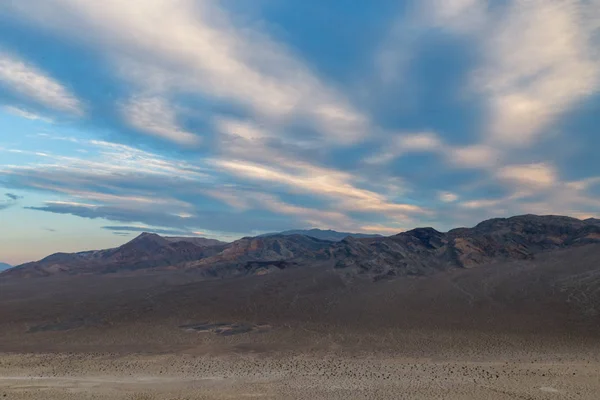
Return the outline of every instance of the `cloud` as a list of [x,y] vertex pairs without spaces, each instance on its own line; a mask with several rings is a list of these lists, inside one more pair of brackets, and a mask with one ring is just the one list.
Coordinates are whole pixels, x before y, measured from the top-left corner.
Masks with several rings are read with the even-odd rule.
[[62,111],[77,115],[81,115],[84,113],[83,106],[79,100],[63,85],[34,66],[14,56],[4,52],[0,52],[0,84],[12,91],[51,109]]
[[487,21],[487,7],[485,1],[477,0],[425,0],[417,2],[409,2],[401,7],[402,11],[392,23],[377,50],[374,61],[378,76],[384,84],[401,83],[404,90],[412,83],[408,74],[411,65],[416,59],[415,55],[422,49],[422,41],[434,32],[441,28],[448,32],[461,35],[478,31]]
[[215,125],[218,131],[235,138],[239,138],[246,142],[250,142],[266,138],[271,136],[267,130],[261,128],[253,123],[236,119],[226,118],[216,118]]
[[209,236],[214,237],[226,236],[225,233],[234,237],[240,237],[252,232],[259,227],[267,231],[279,231],[288,229],[292,226],[293,220],[277,218],[272,216],[256,215],[252,212],[242,215],[236,212],[222,211],[209,211],[197,210],[194,218],[183,219],[164,212],[165,206],[161,209],[135,208],[124,208],[118,205],[91,205],[63,202],[46,202],[44,206],[27,207],[28,210],[72,215],[89,219],[101,219],[120,223],[141,224],[152,227],[165,227],[161,229],[171,229],[195,232],[201,230]]
[[305,193],[324,196],[336,201],[336,207],[344,210],[359,211],[370,211],[398,213],[427,213],[427,211],[416,205],[397,203],[391,201],[381,194],[354,186],[351,182],[352,178],[351,174],[336,170],[323,168],[301,163],[286,165],[286,169],[242,161],[213,160],[214,164],[232,174],[259,181],[264,181],[286,186]]
[[567,184],[569,188],[580,191],[586,190],[596,186],[600,184],[600,177],[591,177],[589,178],[577,181],[570,182]]
[[384,225],[379,224],[377,225],[365,225],[360,227],[360,230],[363,232],[373,233],[385,235],[392,235],[400,233],[407,230],[404,228],[396,227],[392,227]]
[[25,155],[43,157],[43,162],[30,161],[29,164],[18,166],[0,165],[0,175],[13,176],[25,176],[29,174],[36,177],[51,181],[53,177],[59,180],[62,176],[66,179],[64,183],[66,188],[83,181],[93,184],[95,180],[99,182],[113,179],[125,182],[135,180],[142,182],[146,179],[168,180],[173,183],[179,181],[190,181],[205,182],[211,179],[207,169],[195,164],[167,158],[159,154],[146,151],[122,144],[98,140],[84,140],[68,137],[56,137],[50,136],[49,139],[68,141],[86,147],[86,153],[80,156],[69,156],[15,149],[5,150]]
[[486,30],[478,33],[485,55],[483,64],[475,73],[472,86],[488,97],[490,117],[487,133],[491,142],[510,147],[527,147],[539,140],[551,129],[551,123],[583,99],[598,91],[600,82],[600,55],[597,50],[599,44],[594,32],[599,27],[589,24],[588,15],[598,15],[600,7],[592,2],[572,0],[511,1],[503,15],[489,15]]
[[2,109],[7,112],[16,116],[27,119],[36,121],[40,121],[48,123],[53,123],[52,119],[50,119],[20,108],[12,106],[3,106]]
[[495,207],[503,203],[503,199],[481,199],[477,200],[472,200],[461,203],[460,206],[466,208],[470,209],[487,208]]
[[145,232],[154,233],[162,235],[171,235],[175,236],[179,235],[184,236],[192,236],[197,235],[193,232],[188,230],[174,229],[170,229],[160,228],[148,226],[103,226],[102,229],[109,230],[116,234],[118,232],[121,234],[135,232]]
[[401,150],[409,152],[426,151],[436,151],[442,147],[442,143],[437,134],[430,132],[425,132],[421,133],[411,134],[404,135],[397,137],[396,141],[399,148]]
[[551,187],[557,183],[558,177],[555,168],[550,165],[543,163],[539,163],[537,164],[513,165],[503,167],[497,172],[497,176],[502,180],[529,188]]
[[379,165],[387,163],[405,154],[423,152],[429,152],[433,153],[442,152],[445,146],[437,134],[433,132],[425,131],[426,132],[406,133],[406,132],[394,134],[389,143],[386,144],[383,151],[365,158],[364,163],[372,165]]
[[497,149],[487,145],[476,145],[454,146],[444,143],[439,134],[432,132],[423,132],[398,135],[384,145],[382,150],[378,153],[366,157],[363,162],[368,165],[383,165],[397,158],[407,154],[420,153],[428,153],[437,154],[441,157],[451,166],[458,168],[463,168],[488,169],[497,165],[502,157],[503,153]]
[[[251,221],[260,226],[264,224],[276,228],[289,228],[291,224],[271,223],[244,215],[244,220],[232,225],[231,219],[243,212],[254,210],[265,210],[276,215],[294,217],[288,220],[322,226],[351,227],[358,225],[343,212],[312,208],[284,202],[275,195],[263,192],[260,188],[245,185],[245,189],[240,189],[233,185],[215,184],[211,175],[218,173],[210,168],[171,159],[124,145],[101,141],[74,140],[76,144],[85,146],[92,151],[84,158],[46,154],[42,162],[21,166],[5,166],[0,168],[0,174],[11,186],[49,192],[62,197],[59,201],[47,201],[45,205],[29,208],[34,210],[75,215],[92,219],[101,218],[124,222],[142,222],[156,226],[190,230],[213,229],[221,223],[218,212],[212,213],[203,206],[207,198],[215,198],[221,201],[218,208],[228,205],[234,208],[223,220],[228,222],[226,226],[247,226]],[[325,172],[325,170],[310,166],[303,166],[310,169],[307,173]],[[68,137],[48,137],[48,139],[71,141]],[[354,189],[359,193],[367,194],[371,192]],[[344,173],[344,179],[349,179],[350,175]],[[330,176],[336,172],[329,171]]]
[[5,196],[11,200],[15,201],[23,198],[24,197],[11,193],[5,193]]
[[441,201],[446,203],[450,203],[455,202],[457,201],[459,197],[457,194],[450,192],[440,192],[438,196]]
[[427,0],[423,2],[421,10],[423,20],[427,21],[430,26],[435,27],[442,27],[457,33],[462,34],[477,31],[484,24],[488,22],[486,13],[487,9],[486,1],[478,0]]
[[0,202],[0,211],[7,209],[16,205],[20,199],[24,198],[23,197],[10,193],[5,193],[6,200],[2,201],[1,199]]
[[355,223],[346,215],[337,211],[322,210],[295,205],[284,202],[272,195],[264,194],[253,194],[253,199],[256,203],[256,208],[263,208],[278,213],[300,217],[302,221],[313,227],[327,228],[332,227],[340,229],[347,227],[355,226]]
[[413,59],[414,48],[418,45],[418,41],[423,32],[423,28],[419,22],[403,13],[399,18],[393,22],[386,36],[378,48],[375,57],[374,63],[377,70],[377,75],[384,84],[396,83],[404,80],[408,68]]
[[[363,41],[331,60],[308,49],[307,42],[281,43],[287,36],[267,32],[289,28],[278,21],[256,19],[262,9],[247,15],[235,14],[239,8],[223,2],[184,0],[146,0],[141,8],[139,1],[34,0],[0,5],[0,14],[35,26],[31,34],[47,34],[66,55],[82,47],[102,68],[88,73],[114,89],[89,110],[104,112],[107,104],[115,104],[121,122],[140,133],[135,146],[83,138],[100,134],[90,119],[78,138],[48,133],[20,148],[14,143],[4,143],[0,149],[22,165],[0,165],[0,178],[9,188],[38,190],[60,200],[37,205],[39,210],[119,221],[124,226],[144,226],[191,231],[227,230],[246,233],[253,229],[278,230],[307,225],[390,233],[418,224],[508,212],[560,210],[592,214],[598,207],[592,195],[597,181],[580,170],[572,182],[564,182],[566,157],[554,161],[540,156],[546,147],[532,147],[561,126],[560,118],[597,90],[596,72],[599,48],[594,48],[591,1],[506,1],[499,5],[483,0],[427,0],[401,7],[407,12],[396,20],[379,47]],[[382,81],[371,87],[372,78],[364,74],[363,48],[377,51],[375,63]],[[174,153],[143,150],[158,144],[145,134],[182,146]],[[398,106],[415,90],[421,110]],[[26,109],[14,108],[9,111],[28,119],[38,117]],[[131,140],[114,128],[110,140]],[[583,147],[592,140],[581,135],[572,141]],[[37,139],[62,141],[43,148]],[[47,78],[49,74],[23,62]],[[84,94],[88,89],[77,76]],[[436,57],[449,62],[434,63]]]
[[449,161],[456,166],[474,168],[486,168],[491,167],[497,164],[502,153],[490,146],[482,145],[471,145],[462,147],[448,148],[448,153]]
[[100,3],[75,0],[34,0],[26,3],[16,2],[4,6],[12,14],[68,36],[70,40],[82,40],[100,47],[120,69],[121,73],[144,93],[158,94],[199,92],[212,98],[232,101],[258,115],[274,121],[290,121],[300,118],[309,121],[325,140],[332,140],[338,143],[351,143],[365,136],[369,130],[369,119],[354,107],[333,87],[327,85],[285,45],[276,41],[259,28],[260,23],[241,25],[243,20],[230,15],[215,2],[195,2],[188,0],[149,0],[141,8],[138,3],[109,0]]
[[186,131],[179,127],[176,120],[176,113],[171,107],[168,102],[161,98],[157,97],[135,97],[122,106],[122,112],[125,119],[132,127],[140,131],[160,138],[165,139],[184,145],[195,145],[200,143],[200,137],[192,133]]

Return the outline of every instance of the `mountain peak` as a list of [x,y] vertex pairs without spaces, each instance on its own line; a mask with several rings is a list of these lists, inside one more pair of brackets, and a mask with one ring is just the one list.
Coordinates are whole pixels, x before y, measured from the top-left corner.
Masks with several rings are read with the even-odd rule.
[[146,232],[144,232],[132,240],[120,247],[123,248],[129,248],[133,247],[147,249],[159,247],[168,246],[170,242],[158,234]]
[[132,242],[142,240],[146,240],[160,241],[165,240],[163,237],[155,233],[145,232],[143,232],[131,241]]
[[161,236],[155,233],[147,232],[142,232],[141,234],[136,237],[136,239],[140,238],[151,237],[156,238],[160,238]]

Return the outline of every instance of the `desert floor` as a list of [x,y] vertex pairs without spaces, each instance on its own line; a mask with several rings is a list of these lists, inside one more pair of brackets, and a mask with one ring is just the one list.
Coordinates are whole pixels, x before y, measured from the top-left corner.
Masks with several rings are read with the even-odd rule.
[[[429,277],[417,277],[374,282],[353,281],[329,270],[303,269],[246,278],[197,281],[187,274],[48,278],[0,281],[0,400],[116,399],[120,400],[233,399],[254,398],[277,399],[600,399],[600,299],[597,248],[586,247],[576,253],[566,252],[545,259],[442,273]],[[233,329],[217,333],[224,325]]]
[[36,354],[0,353],[0,398],[12,399],[126,399],[131,400],[172,399],[231,399],[254,398],[279,399],[596,399],[600,397],[600,364],[594,354],[573,356],[528,353],[521,356],[513,354],[493,360],[476,359],[472,360],[461,359],[409,358],[391,354],[349,354],[334,351],[326,353],[307,355],[244,354],[214,355],[172,354],[56,353]]

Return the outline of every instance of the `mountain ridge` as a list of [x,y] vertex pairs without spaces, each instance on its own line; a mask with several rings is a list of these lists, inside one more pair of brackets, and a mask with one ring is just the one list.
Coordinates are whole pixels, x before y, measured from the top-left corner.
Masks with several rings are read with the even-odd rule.
[[257,237],[280,236],[284,236],[301,235],[313,237],[317,239],[333,241],[340,241],[349,236],[359,238],[363,238],[382,237],[382,235],[376,234],[354,233],[345,232],[341,232],[329,229],[325,230],[320,229],[316,228],[301,230],[303,229],[290,230],[279,232],[268,233],[260,235]]
[[287,268],[319,265],[349,276],[360,276],[376,280],[408,275],[428,275],[440,270],[473,268],[480,265],[513,260],[530,260],[541,252],[600,242],[600,222],[596,220],[583,220],[561,216],[539,216],[530,214],[506,218],[496,218],[483,221],[471,228],[456,228],[444,233],[429,227],[417,228],[391,236],[359,238],[349,236],[339,241],[327,241],[304,235],[284,234],[242,238],[231,243],[196,241],[185,238],[166,238],[156,234],[144,233],[118,248],[70,254],[56,253],[39,261],[18,266],[3,273],[2,277],[15,276],[29,277],[62,274],[87,274],[169,270],[181,270],[199,273],[213,278],[237,275],[273,273]]

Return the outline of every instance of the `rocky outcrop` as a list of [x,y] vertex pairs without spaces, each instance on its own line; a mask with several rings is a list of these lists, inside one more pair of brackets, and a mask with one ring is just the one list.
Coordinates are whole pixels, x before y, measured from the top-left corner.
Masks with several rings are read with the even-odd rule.
[[339,269],[349,269],[359,274],[367,274],[375,277],[405,275],[424,275],[441,269],[458,268],[471,268],[479,265],[510,260],[522,260],[534,258],[536,254],[545,251],[600,242],[600,224],[589,220],[583,221],[570,217],[525,215],[509,218],[494,219],[483,222],[472,228],[458,228],[445,233],[439,232],[432,228],[419,228],[390,237],[368,240],[345,240],[335,246],[332,255],[336,260],[335,267]]

